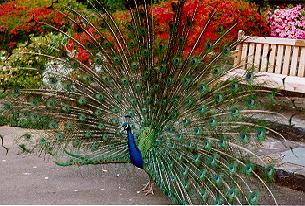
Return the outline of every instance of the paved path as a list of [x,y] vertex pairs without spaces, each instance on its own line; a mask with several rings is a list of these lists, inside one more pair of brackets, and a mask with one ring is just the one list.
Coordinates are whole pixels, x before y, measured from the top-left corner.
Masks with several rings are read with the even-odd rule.
[[[167,204],[169,203],[165,196],[156,188],[154,196],[144,196],[144,194],[139,192],[142,185],[148,181],[147,175],[142,171],[129,164],[117,164],[92,166],[74,167],[59,167],[50,162],[44,160],[40,158],[30,156],[17,155],[18,151],[14,146],[10,151],[8,155],[5,155],[5,150],[0,147],[0,204]],[[301,192],[292,190],[283,187],[273,186],[272,187],[279,204],[286,204],[305,205],[305,194]],[[21,134],[26,130],[17,128],[0,127],[0,134],[5,135],[5,145],[11,147],[13,143],[12,138]]]
[[49,161],[33,156],[18,155],[18,148],[12,147],[13,141],[13,137],[24,133],[25,129],[2,127],[0,130],[0,134],[4,135],[5,139],[5,145],[11,148],[7,156],[5,150],[0,147],[0,204],[169,204],[167,198],[156,188],[154,196],[146,196],[139,191],[148,180],[148,176],[142,171],[129,164],[94,165],[78,167],[60,167]]

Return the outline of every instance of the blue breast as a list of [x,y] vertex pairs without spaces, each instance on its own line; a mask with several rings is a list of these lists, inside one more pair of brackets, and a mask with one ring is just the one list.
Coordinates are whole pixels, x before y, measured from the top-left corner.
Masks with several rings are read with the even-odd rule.
[[132,164],[139,168],[143,168],[144,161],[143,163],[143,161],[141,152],[137,146],[135,142],[134,136],[131,131],[131,127],[127,128],[128,144],[128,149],[130,157]]

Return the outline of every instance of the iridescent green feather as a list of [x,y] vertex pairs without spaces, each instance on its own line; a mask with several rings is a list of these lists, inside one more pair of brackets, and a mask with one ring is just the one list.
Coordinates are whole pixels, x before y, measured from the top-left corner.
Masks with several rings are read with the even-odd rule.
[[141,133],[138,138],[138,146],[141,152],[143,159],[145,159],[147,155],[148,152],[152,149],[154,141],[155,141],[156,135],[157,135],[155,130],[149,127],[144,127],[142,132]]

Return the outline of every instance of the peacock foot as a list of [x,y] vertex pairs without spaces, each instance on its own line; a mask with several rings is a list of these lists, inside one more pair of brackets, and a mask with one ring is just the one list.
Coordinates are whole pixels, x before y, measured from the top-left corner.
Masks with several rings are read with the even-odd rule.
[[140,190],[143,191],[147,190],[147,189],[150,183],[150,181],[147,183],[142,185],[145,186]]
[[145,194],[145,196],[149,195],[150,194],[154,195],[153,187],[153,183],[154,182],[150,181],[146,184],[144,184],[144,188],[143,186],[142,190]]

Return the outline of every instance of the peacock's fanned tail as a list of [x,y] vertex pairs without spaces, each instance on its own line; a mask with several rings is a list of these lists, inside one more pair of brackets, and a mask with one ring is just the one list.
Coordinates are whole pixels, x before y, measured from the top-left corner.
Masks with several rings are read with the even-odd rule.
[[[188,9],[189,1],[181,0],[171,3],[170,20],[165,29],[169,35],[162,36],[157,29],[157,13],[162,8],[150,2],[133,0],[126,4],[131,9],[115,15],[108,12],[98,1],[89,3],[96,12],[89,17],[72,8],[62,11],[73,24],[78,35],[60,29],[56,30],[69,39],[68,44],[62,46],[58,55],[50,55],[39,51],[25,54],[46,58],[55,65],[61,65],[62,71],[51,70],[44,74],[49,83],[38,89],[23,89],[13,88],[7,97],[4,106],[8,115],[19,116],[19,120],[33,124],[40,122],[45,132],[27,133],[17,140],[21,149],[26,152],[53,156],[58,164],[63,166],[74,165],[130,162],[128,152],[126,135],[121,128],[125,115],[129,115],[131,127],[143,154],[145,170],[154,181],[173,203],[198,204],[257,204],[260,197],[269,198],[276,202],[266,182],[274,173],[274,169],[253,153],[252,149],[258,147],[270,134],[281,135],[268,127],[265,122],[252,117],[252,115],[270,113],[262,107],[269,101],[273,101],[276,94],[252,83],[256,75],[251,71],[247,71],[244,76],[227,78],[227,74],[236,68],[232,62],[231,52],[239,42],[226,38],[238,25],[238,19],[233,19],[224,29],[222,25],[217,25],[215,20],[221,11],[218,5],[222,1],[213,1],[205,6],[207,15],[198,22],[193,21],[201,11],[199,7],[202,1],[195,1],[195,8]],[[209,39],[202,37],[213,27],[220,27],[216,37]],[[263,166],[258,169],[257,164]]]

